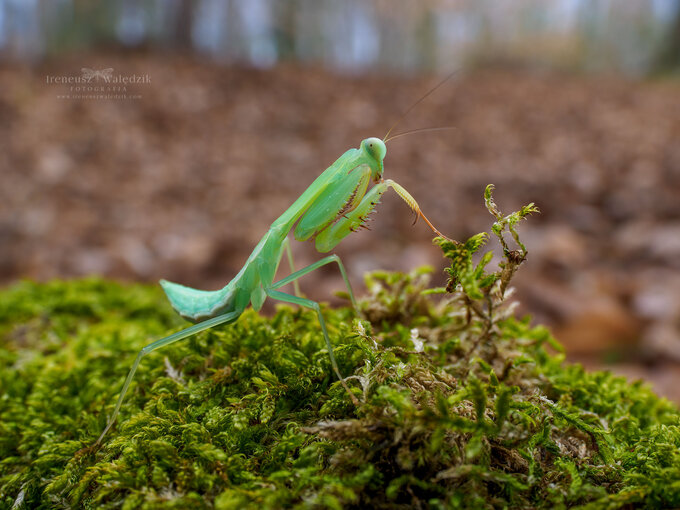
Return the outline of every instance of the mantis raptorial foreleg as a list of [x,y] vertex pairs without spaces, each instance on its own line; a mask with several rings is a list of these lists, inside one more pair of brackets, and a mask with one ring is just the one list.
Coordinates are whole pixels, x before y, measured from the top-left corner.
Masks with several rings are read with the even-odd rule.
[[153,342],[142,349],[138,354],[128,374],[113,412],[104,430],[95,444],[99,444],[113,424],[119,412],[126,393],[137,369],[143,357],[148,354],[158,349],[197,334],[207,329],[226,323],[233,322],[238,319],[242,312],[238,311],[234,311],[213,318],[187,328],[166,337]]

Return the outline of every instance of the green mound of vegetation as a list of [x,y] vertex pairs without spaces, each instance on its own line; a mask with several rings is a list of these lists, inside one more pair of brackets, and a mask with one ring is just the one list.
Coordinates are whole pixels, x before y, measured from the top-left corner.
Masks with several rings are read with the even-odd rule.
[[[426,268],[408,274],[377,272],[367,276],[368,295],[360,302],[360,316],[350,309],[324,309],[340,368],[360,404],[356,407],[333,374],[316,316],[312,311],[281,307],[271,319],[248,311],[232,326],[214,329],[147,356],[139,368],[117,422],[99,447],[95,446],[135,355],[145,344],[185,325],[170,309],[159,288],[92,279],[42,284],[23,282],[0,293],[0,507],[5,508],[453,508],[670,508],[680,506],[680,414],[675,406],[653,394],[646,386],[601,372],[587,373],[579,366],[564,363],[561,348],[546,329],[513,316],[507,284],[527,254],[514,228],[517,222],[535,210],[531,205],[505,217],[498,211],[487,188],[486,206],[496,219],[491,232],[501,241],[503,258],[497,271],[486,270],[492,255],[478,253],[491,236],[482,233],[463,243],[437,239],[450,263],[447,289],[429,289]],[[510,250],[504,236],[513,235],[518,249]]]

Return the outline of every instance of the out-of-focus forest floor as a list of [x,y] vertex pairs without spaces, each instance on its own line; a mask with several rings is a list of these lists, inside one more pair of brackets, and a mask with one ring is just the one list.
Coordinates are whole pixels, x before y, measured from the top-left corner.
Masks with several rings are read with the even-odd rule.
[[[266,71],[211,63],[174,55],[106,52],[61,57],[30,67],[4,63],[0,67],[0,281],[5,284],[22,277],[42,279],[97,274],[131,280],[169,279],[204,289],[222,286],[237,272],[268,225],[338,156],[367,136],[382,136],[401,113],[439,80],[435,77],[349,76],[290,64]],[[485,184],[495,183],[498,205],[507,212],[533,200],[543,212],[520,227],[530,256],[515,280],[523,311],[551,327],[573,360],[651,381],[658,392],[680,402],[680,102],[679,81],[633,81],[620,77],[577,76],[524,70],[461,72],[419,105],[395,130],[454,125],[455,130],[405,136],[389,143],[384,175],[406,186],[441,232],[460,240],[488,228],[491,220],[481,200]],[[373,230],[350,235],[337,249],[359,290],[363,272],[370,269],[408,270],[425,262],[436,267],[436,278],[443,283],[441,251],[430,244],[432,234],[421,222],[412,227],[412,215],[397,196],[387,194],[371,224]],[[82,68],[114,68],[114,74],[148,74],[152,83],[129,85],[125,92],[142,98],[125,100],[59,99],[70,87],[47,82],[47,76],[80,75]],[[311,297],[338,303],[332,292],[343,287],[335,266],[307,275],[301,287]],[[320,258],[310,243],[293,243],[298,268]]]

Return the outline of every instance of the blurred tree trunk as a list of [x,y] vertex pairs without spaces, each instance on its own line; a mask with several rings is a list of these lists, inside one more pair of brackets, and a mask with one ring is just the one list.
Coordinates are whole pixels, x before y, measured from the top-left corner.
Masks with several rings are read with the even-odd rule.
[[676,70],[680,70],[680,8],[677,8],[674,20],[671,24],[664,43],[659,51],[656,66],[657,70],[663,71]]
[[101,3],[96,3],[85,0],[73,0],[73,17],[64,29],[66,33],[67,38],[76,45],[85,46],[100,43],[109,43],[116,41],[115,26],[117,19],[117,2]]
[[194,17],[194,7],[196,3],[195,0],[180,0],[175,17],[174,38],[174,43],[178,48],[186,50],[191,50],[193,46],[192,35],[192,29]]
[[276,43],[279,54],[283,59],[294,59],[296,55],[296,45],[297,23],[296,14],[299,7],[297,0],[290,0],[286,2],[274,2],[275,19],[279,20],[276,26]]

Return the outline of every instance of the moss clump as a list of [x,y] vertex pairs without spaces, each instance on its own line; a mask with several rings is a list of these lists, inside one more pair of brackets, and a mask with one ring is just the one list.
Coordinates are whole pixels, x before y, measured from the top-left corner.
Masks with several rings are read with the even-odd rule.
[[99,449],[91,447],[103,429],[134,355],[148,342],[183,326],[156,287],[120,284],[93,279],[43,284],[24,282],[0,293],[0,508],[342,508],[431,508],[680,507],[680,412],[640,383],[630,384],[605,372],[586,373],[578,366],[565,364],[558,345],[546,329],[514,317],[505,298],[508,280],[527,255],[524,246],[512,252],[503,241],[504,232],[514,233],[517,216],[497,214],[488,189],[487,205],[497,219],[492,230],[502,241],[504,257],[497,272],[485,272],[490,256],[473,261],[486,238],[477,235],[464,244],[438,240],[451,263],[448,297],[431,296],[445,289],[428,289],[428,270],[402,273],[373,273],[366,278],[369,294],[361,303],[361,320],[349,309],[324,309],[340,368],[361,403],[357,408],[334,378],[314,312],[282,307],[269,319],[248,311],[232,326],[212,330],[147,356],[138,371],[118,421]]

